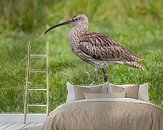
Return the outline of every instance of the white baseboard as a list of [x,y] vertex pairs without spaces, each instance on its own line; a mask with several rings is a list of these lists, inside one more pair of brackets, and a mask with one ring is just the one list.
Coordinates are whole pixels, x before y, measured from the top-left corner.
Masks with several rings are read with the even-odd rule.
[[[24,114],[0,114],[0,122],[19,122],[23,123],[24,121]],[[47,116],[47,114],[41,114],[43,113],[39,114],[27,114],[27,123],[30,122],[44,122]]]

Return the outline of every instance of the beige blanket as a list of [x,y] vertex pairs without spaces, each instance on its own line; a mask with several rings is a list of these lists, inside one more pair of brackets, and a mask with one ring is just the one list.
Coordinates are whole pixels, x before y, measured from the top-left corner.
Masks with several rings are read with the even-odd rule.
[[163,110],[149,103],[144,102],[139,100],[126,98],[119,98],[115,99],[109,98],[111,99],[92,99],[77,101],[67,104],[63,104],[53,111],[50,114],[46,120],[42,128],[44,130],[163,130]]

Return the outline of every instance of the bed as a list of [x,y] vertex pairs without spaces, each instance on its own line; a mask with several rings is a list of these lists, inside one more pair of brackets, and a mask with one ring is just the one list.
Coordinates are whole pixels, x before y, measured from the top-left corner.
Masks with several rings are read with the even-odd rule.
[[56,109],[50,113],[49,117],[46,120],[43,127],[44,130],[159,130],[163,129],[163,111],[157,107],[151,104],[144,101],[128,98],[95,98],[93,99],[88,99],[75,101],[71,103],[64,104],[60,106]]
[[46,130],[163,130],[163,110],[153,104],[149,102],[148,93],[148,84],[138,85],[139,84],[123,85],[117,85],[106,83],[101,85],[93,86],[79,86],[73,85],[68,83],[67,86],[68,94],[66,103],[61,105],[54,110],[50,113],[41,129]]

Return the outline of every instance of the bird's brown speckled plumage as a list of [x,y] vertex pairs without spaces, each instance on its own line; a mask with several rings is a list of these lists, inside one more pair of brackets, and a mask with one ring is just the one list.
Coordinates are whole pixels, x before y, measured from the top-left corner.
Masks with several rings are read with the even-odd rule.
[[75,19],[77,16],[78,20],[83,19],[83,23],[81,22],[80,24],[76,23],[75,24],[76,26],[72,29],[71,30],[69,34],[71,46],[72,49],[75,54],[85,61],[94,65],[95,67],[100,68],[104,68],[111,64],[117,63],[118,64],[125,64],[138,68],[142,68],[142,66],[137,63],[139,61],[143,59],[130,51],[121,46],[121,45],[110,38],[103,35],[99,33],[92,32],[88,32],[88,20],[86,16],[84,15],[78,15],[72,18]]
[[[144,60],[143,59],[127,49],[126,49],[123,47],[117,42],[113,40],[109,37],[107,37],[99,33],[93,32],[88,32],[88,18],[84,14],[80,14],[78,15],[73,17],[71,21],[67,21],[75,25],[71,30],[69,33],[70,42],[71,46],[73,52],[83,60],[91,64],[96,68],[96,72],[98,68],[102,68],[103,69],[107,67],[112,64],[125,64],[134,67],[143,69],[142,68],[142,67],[138,62],[142,60]],[[59,25],[55,25],[53,28],[58,26]],[[104,70],[103,71],[103,72],[106,77]],[[48,32],[50,30],[49,28]],[[97,77],[97,72],[96,75]]]

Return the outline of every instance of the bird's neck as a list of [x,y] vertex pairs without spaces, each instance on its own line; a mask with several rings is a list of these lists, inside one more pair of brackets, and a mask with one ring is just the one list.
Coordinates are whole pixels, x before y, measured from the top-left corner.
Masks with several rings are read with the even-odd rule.
[[82,27],[84,26],[75,26],[75,27],[71,29],[69,33],[70,45],[72,49],[72,50],[75,54],[78,50],[78,46],[80,42],[80,38],[83,37],[81,36],[87,32],[88,27],[86,26]]
[[77,25],[73,28],[72,28],[69,35],[75,37],[79,37],[85,33],[87,32],[88,28],[88,26],[86,25],[82,26],[84,25],[80,26],[82,25]]
[[87,24],[85,25],[78,25],[74,27],[77,31],[81,31],[79,33],[83,34],[84,33],[88,31],[88,25]]

